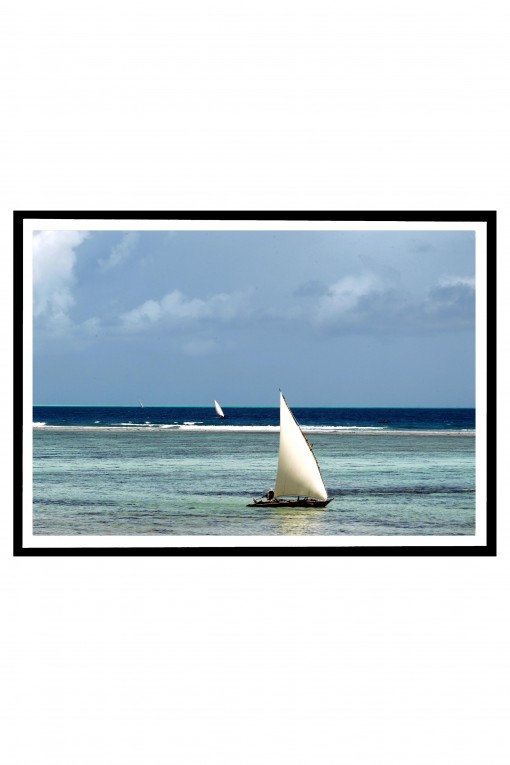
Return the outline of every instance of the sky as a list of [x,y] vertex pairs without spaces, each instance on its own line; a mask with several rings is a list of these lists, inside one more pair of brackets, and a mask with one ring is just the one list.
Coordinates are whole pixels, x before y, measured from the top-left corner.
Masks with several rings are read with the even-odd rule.
[[224,406],[277,406],[279,387],[293,406],[475,406],[475,235],[473,231],[259,231],[36,231],[33,236],[33,398],[36,405],[137,405],[141,399],[145,406],[210,406],[215,398]]

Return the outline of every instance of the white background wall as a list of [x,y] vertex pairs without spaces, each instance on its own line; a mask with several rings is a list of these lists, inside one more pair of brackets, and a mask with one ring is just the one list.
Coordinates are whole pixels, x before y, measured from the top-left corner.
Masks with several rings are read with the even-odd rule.
[[[1,286],[5,369],[1,384],[6,406],[1,529],[0,717],[5,727],[2,759],[9,765],[107,763],[304,763],[357,765],[507,762],[508,673],[508,480],[502,474],[498,558],[194,559],[14,559],[11,555],[11,406],[12,209],[205,210],[430,210],[497,209],[499,214],[499,279],[502,310],[508,276],[509,212],[508,25],[502,3],[443,2],[253,2],[123,3],[76,2],[14,3],[4,5],[0,50],[2,60],[1,237],[5,277]],[[500,471],[505,472],[509,406],[499,401]],[[500,391],[507,388],[508,365],[503,357],[505,325],[500,317]]]

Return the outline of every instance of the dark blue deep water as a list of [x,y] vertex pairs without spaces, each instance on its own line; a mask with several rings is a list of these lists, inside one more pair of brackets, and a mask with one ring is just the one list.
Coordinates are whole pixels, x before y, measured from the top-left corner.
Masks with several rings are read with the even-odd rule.
[[[35,406],[33,412],[34,423],[44,426],[103,427],[168,427],[193,430],[219,426],[228,427],[258,428],[277,427],[279,423],[279,408],[223,408],[225,419],[218,418],[213,407],[60,407]],[[302,427],[343,429],[374,428],[381,430],[421,430],[456,431],[475,430],[475,409],[451,408],[306,408],[292,407],[294,414]]]

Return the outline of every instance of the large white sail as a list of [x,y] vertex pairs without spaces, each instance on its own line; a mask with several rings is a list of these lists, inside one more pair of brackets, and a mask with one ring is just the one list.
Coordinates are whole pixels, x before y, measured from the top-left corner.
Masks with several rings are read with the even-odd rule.
[[277,497],[298,496],[323,500],[327,500],[327,493],[317,461],[311,447],[300,428],[288,406],[282,393],[280,391],[280,439],[278,468],[274,492]]
[[214,404],[216,412],[219,415],[217,416],[223,417],[225,416],[221,407],[217,401],[215,400],[214,399]]

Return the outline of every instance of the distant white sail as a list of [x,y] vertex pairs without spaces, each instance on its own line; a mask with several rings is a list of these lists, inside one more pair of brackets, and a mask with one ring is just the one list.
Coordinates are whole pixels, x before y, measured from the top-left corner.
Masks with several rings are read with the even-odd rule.
[[214,399],[214,404],[216,412],[217,413],[219,417],[225,417],[225,416],[221,407],[217,401],[215,400]]
[[141,400],[139,400],[140,407],[143,408],[144,406]]
[[276,481],[274,492],[277,497],[286,497],[290,496],[307,497],[322,500],[327,500],[327,491],[316,459],[311,446],[301,430],[288,406],[282,393],[280,391],[280,440],[278,466]]

